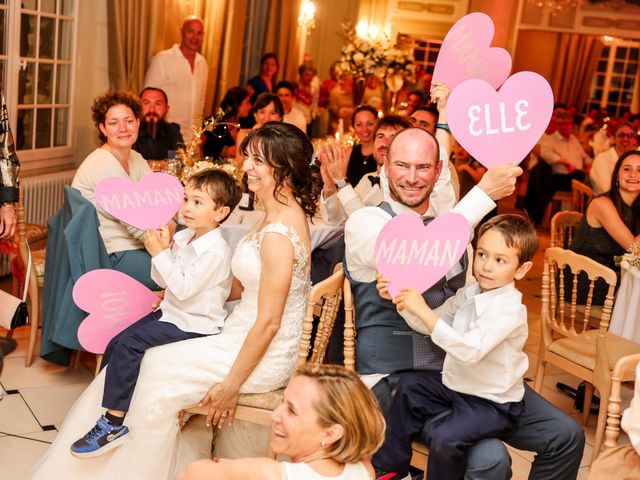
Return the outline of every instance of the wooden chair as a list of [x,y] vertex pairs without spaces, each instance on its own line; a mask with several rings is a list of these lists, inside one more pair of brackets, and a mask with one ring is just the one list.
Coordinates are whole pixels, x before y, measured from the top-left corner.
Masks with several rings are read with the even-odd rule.
[[576,211],[560,211],[554,215],[551,221],[551,233],[550,246],[568,249],[572,242],[574,234],[584,214]]
[[[31,250],[32,266],[29,278],[24,281],[29,282],[27,303],[29,312],[30,334],[29,343],[24,366],[28,367],[32,364],[35,351],[38,330],[41,314],[41,296],[44,279],[45,249]],[[19,259],[22,266],[27,266],[30,244],[29,237],[27,233],[27,226],[25,220],[25,210],[23,202],[23,190],[20,188],[18,205],[16,210]]]
[[[319,283],[312,288],[309,296],[296,363],[296,367],[303,365],[309,358],[309,363],[316,365],[323,363],[327,346],[339,308],[342,298],[343,283],[345,278],[341,265],[337,265],[332,276]],[[273,428],[270,413],[282,403],[284,388],[278,390],[261,394],[240,394],[235,416],[236,420],[242,420]],[[192,415],[207,415],[208,407],[193,406],[179,412],[179,421],[182,427]],[[313,327],[314,317],[319,317],[313,348],[310,353],[310,346]],[[266,456],[272,458],[276,457],[269,445]]]
[[[349,280],[345,278],[343,284],[343,295],[345,316],[344,335],[344,367],[355,372],[355,338],[356,334],[355,321],[355,310],[353,301],[353,297]],[[426,469],[428,458],[428,448],[424,445],[417,442],[412,442],[412,456],[410,464],[414,467],[423,470],[425,473],[424,479],[426,480]]]
[[623,381],[636,381],[636,370],[637,366],[640,362],[640,354],[633,354],[620,358],[614,367],[611,376],[611,393],[609,399],[604,445],[607,448],[615,447],[620,433],[621,411],[622,413],[621,402],[621,385]]
[[585,213],[588,205],[593,195],[593,190],[587,185],[575,179],[571,181],[572,192],[571,190],[572,198],[572,209],[581,213]]
[[[619,358],[632,353],[640,353],[640,345],[621,337],[608,332],[613,302],[614,289],[617,281],[616,274],[610,269],[588,258],[568,250],[554,247],[546,249],[542,282],[542,296],[541,325],[542,339],[538,356],[537,371],[534,388],[540,394],[542,389],[546,364],[551,363],[588,382],[585,394],[583,418],[583,425],[587,423],[594,387],[600,391],[601,399],[592,459],[596,457],[603,440],[608,402],[611,386],[611,371]],[[609,285],[604,305],[598,316],[598,328],[592,330],[589,325],[594,314],[591,307],[592,296],[595,282],[599,277]],[[577,309],[577,275],[580,271],[586,273],[590,282],[586,305],[581,313]],[[569,304],[565,299],[565,276],[572,280],[571,300]]]

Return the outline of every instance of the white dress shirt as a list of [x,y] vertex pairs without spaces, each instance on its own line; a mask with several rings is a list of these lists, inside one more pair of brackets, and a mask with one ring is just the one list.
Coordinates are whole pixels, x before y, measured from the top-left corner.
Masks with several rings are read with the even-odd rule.
[[285,113],[283,117],[283,122],[286,123],[291,124],[299,128],[302,132],[306,134],[306,127],[307,123],[303,112],[294,105],[289,113]]
[[619,158],[614,146],[607,150],[597,155],[595,158],[589,173],[589,177],[593,190],[594,195],[598,195],[610,190],[611,186],[611,177],[615,164]]
[[223,325],[226,314],[224,307],[230,292],[232,282],[230,261],[232,253],[219,228],[217,228],[191,242],[195,232],[192,228],[175,233],[173,247],[164,250],[152,258],[151,278],[161,287],[166,289],[164,298],[160,305],[163,314],[160,320],[172,323],[183,331],[210,334],[217,334]]
[[151,172],[147,162],[138,152],[131,150],[128,162],[129,174],[127,174],[118,160],[107,148],[97,148],[87,156],[78,168],[72,182],[72,187],[80,191],[81,195],[95,206],[99,222],[99,232],[104,242],[107,253],[111,254],[115,252],[143,249],[143,244],[145,232],[121,221],[109,214],[97,204],[95,196],[96,185],[106,178],[113,177],[127,178],[136,183]]
[[190,63],[182,53],[178,44],[174,44],[172,48],[160,52],[151,58],[145,77],[144,86],[160,87],[167,95],[170,108],[167,120],[179,124],[184,141],[187,142],[193,138],[192,124],[201,122],[204,110],[208,71],[207,61],[197,52],[192,72]]
[[569,174],[568,167],[559,161],[563,159],[570,163],[575,169],[584,170],[591,162],[591,158],[587,155],[579,141],[572,133],[568,139],[564,137],[557,130],[554,134],[543,136],[539,143],[541,147],[540,157],[546,162],[552,166],[552,170],[554,174]]
[[432,341],[446,352],[442,374],[443,384],[452,390],[490,400],[497,403],[516,402],[522,400],[524,393],[523,376],[528,367],[528,357],[523,351],[528,332],[526,307],[522,303],[522,295],[512,282],[504,286],[487,292],[481,292],[479,285],[475,283],[461,289],[435,311],[439,318],[431,335]]

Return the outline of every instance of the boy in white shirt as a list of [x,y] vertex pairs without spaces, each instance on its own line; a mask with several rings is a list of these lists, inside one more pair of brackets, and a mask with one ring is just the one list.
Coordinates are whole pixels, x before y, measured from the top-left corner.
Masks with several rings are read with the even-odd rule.
[[222,170],[210,169],[192,175],[186,185],[184,201],[180,209],[187,228],[175,234],[172,244],[167,226],[146,231],[145,247],[152,257],[151,277],[160,286],[166,289],[160,307],[115,336],[108,345],[103,355],[103,366],[107,364],[102,406],[108,410],[90,431],[71,446],[71,453],[78,458],[88,458],[100,455],[120,445],[129,431],[123,422],[132,398],[144,353],[149,348],[188,339],[219,333],[226,316],[224,305],[230,293],[232,280],[230,264],[231,250],[218,227],[229,215],[241,199],[241,189],[234,179]]
[[[435,311],[430,309],[419,292],[414,289],[403,289],[393,300],[402,316],[413,329],[431,335],[432,341],[446,352],[442,373],[435,371],[417,371],[403,376],[385,416],[387,427],[384,444],[371,461],[382,474],[377,479],[402,479],[409,468],[412,440],[422,429],[426,421],[436,416],[445,414],[431,423],[429,430],[430,444],[426,477],[436,479],[463,479],[466,468],[466,449],[484,438],[498,438],[516,428],[524,407],[522,400],[524,393],[523,376],[528,366],[527,356],[522,350],[526,341],[528,330],[526,307],[521,303],[522,295],[514,286],[514,280],[523,278],[532,265],[531,261],[538,247],[537,235],[531,224],[520,215],[498,215],[480,227],[473,268],[477,282],[462,288]],[[377,287],[382,295],[388,295],[386,278],[379,276]]]

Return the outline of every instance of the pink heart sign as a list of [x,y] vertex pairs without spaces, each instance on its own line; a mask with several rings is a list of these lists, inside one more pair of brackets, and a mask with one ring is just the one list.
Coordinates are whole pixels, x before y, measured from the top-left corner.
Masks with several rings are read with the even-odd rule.
[[451,132],[458,142],[477,160],[489,169],[492,165],[507,164],[518,164],[531,150],[539,140],[547,127],[553,111],[553,93],[549,84],[541,75],[533,72],[519,72],[508,78],[497,93],[490,84],[480,80],[474,79],[463,82],[451,92],[447,105],[447,117]]
[[461,214],[451,213],[440,215],[425,227],[420,217],[414,214],[407,213],[395,216],[384,226],[377,239],[375,247],[376,265],[379,272],[390,279],[389,292],[393,298],[404,288],[414,288],[421,292],[426,291],[447,273],[460,259],[464,253],[471,236],[471,229],[467,220]]
[[475,12],[463,17],[454,24],[447,34],[440,49],[433,74],[433,81],[441,82],[452,90],[462,81],[473,78],[478,78],[486,81],[497,88],[505,81],[511,71],[512,61],[508,52],[501,48],[490,46],[494,33],[494,25],[490,17],[483,13]]
[[95,353],[103,353],[110,340],[120,332],[152,311],[152,304],[157,303],[160,298],[136,280],[123,273],[114,270],[104,269],[96,269],[81,276],[74,286],[72,296],[76,305],[90,315],[80,324],[77,335],[80,343],[87,351]]
[[169,222],[181,206],[184,196],[184,188],[178,180],[171,175],[163,173],[150,173],[136,183],[127,178],[119,177],[106,178],[96,185],[95,193],[97,203],[109,214],[128,224],[140,229],[156,228]]

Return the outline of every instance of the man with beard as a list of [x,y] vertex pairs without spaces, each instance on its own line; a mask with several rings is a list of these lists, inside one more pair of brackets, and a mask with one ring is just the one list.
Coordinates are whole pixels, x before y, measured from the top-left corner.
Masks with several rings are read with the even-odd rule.
[[169,110],[166,94],[162,89],[154,87],[145,87],[140,94],[142,105],[142,120],[139,129],[137,140],[132,148],[137,151],[147,160],[163,160],[169,157],[168,151],[175,151],[179,145],[183,143],[180,127],[177,123],[166,122],[165,118]]

